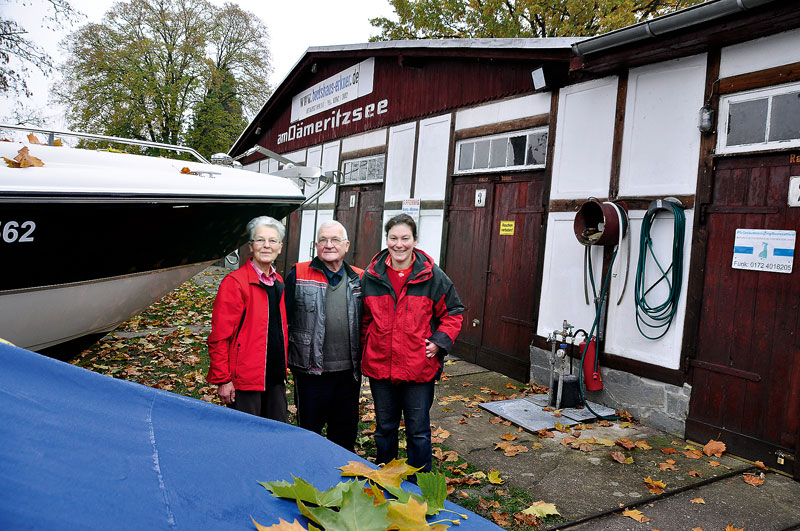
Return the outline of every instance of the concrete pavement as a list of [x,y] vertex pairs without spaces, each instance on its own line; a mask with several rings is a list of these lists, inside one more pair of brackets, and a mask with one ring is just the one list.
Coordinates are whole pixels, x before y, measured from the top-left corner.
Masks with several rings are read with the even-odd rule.
[[[607,426],[589,423],[580,431],[579,441],[594,438],[595,442],[576,449],[561,443],[576,435],[553,430],[554,438],[543,438],[512,425],[491,422],[493,414],[477,407],[472,397],[488,389],[510,396],[515,393],[519,396],[524,384],[465,361],[451,358],[445,366],[446,379],[438,383],[431,422],[451,432],[444,444],[483,471],[498,470],[507,485],[518,487],[530,493],[535,501],[553,503],[567,522],[552,529],[677,531],[697,529],[725,531],[727,525],[737,529],[768,531],[800,529],[800,482],[765,470],[763,484],[754,487],[743,480],[745,472],[762,473],[751,464],[732,456],[688,458],[687,447],[703,448],[669,434],[640,425],[616,421]],[[495,448],[507,432],[519,436],[512,444],[526,447],[528,451],[510,457]],[[627,450],[618,445],[606,445],[621,438],[635,442],[646,441],[646,446]],[[650,521],[641,522],[619,515],[624,508],[634,508]],[[646,478],[665,483],[663,493],[655,496],[647,487]],[[634,460],[629,465],[616,462],[609,454],[617,449]]]

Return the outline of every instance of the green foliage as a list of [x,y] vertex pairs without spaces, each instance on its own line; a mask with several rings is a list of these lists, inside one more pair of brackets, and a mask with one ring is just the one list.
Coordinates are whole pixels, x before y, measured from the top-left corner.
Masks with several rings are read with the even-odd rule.
[[68,58],[60,68],[65,81],[56,89],[56,96],[68,109],[68,120],[73,129],[173,144],[201,141],[206,154],[227,149],[246,123],[244,112],[254,113],[268,97],[270,90],[266,80],[271,70],[266,27],[258,18],[232,4],[216,7],[206,0],[130,0],[114,4],[99,24],[87,24],[64,40]]
[[338,484],[324,492],[316,488],[309,482],[303,479],[292,476],[295,483],[289,483],[285,481],[261,482],[258,483],[271,492],[274,496],[293,499],[323,507],[338,507],[342,505],[343,493],[347,489],[350,482]]
[[371,40],[439,39],[444,38],[489,38],[591,36],[617,29],[698,3],[703,0],[453,0],[389,0],[395,11],[399,22],[385,17],[370,19],[371,24],[381,30],[381,34]]
[[341,505],[338,511],[325,507],[308,507],[301,501],[297,499],[297,504],[302,514],[328,531],[340,530],[345,531],[384,531],[387,527],[387,516],[388,508],[386,504],[374,505],[373,498],[366,494],[363,489],[366,480],[348,482],[343,493]]

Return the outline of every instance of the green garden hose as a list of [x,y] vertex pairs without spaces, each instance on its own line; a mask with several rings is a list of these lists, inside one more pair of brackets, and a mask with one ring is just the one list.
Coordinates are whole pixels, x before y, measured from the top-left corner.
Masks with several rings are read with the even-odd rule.
[[[636,324],[639,331],[647,339],[656,340],[662,338],[669,330],[676,313],[682,287],[683,267],[683,251],[685,232],[685,215],[681,206],[671,199],[652,201],[642,221],[639,253],[635,281]],[[671,211],[673,218],[672,262],[666,269],[662,267],[653,250],[651,232],[652,225],[659,210]],[[646,267],[648,254],[652,257],[661,274],[651,285],[646,285]],[[647,300],[651,291],[664,281],[667,286],[667,297],[657,305]],[[649,336],[642,327],[656,331]]]

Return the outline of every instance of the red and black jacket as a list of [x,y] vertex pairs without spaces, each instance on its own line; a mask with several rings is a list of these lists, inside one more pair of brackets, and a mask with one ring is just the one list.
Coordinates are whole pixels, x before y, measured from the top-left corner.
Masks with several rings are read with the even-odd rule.
[[[430,256],[418,249],[414,249],[415,258],[411,272],[400,293],[396,295],[386,272],[388,252],[385,248],[373,258],[362,277],[362,295],[364,306],[362,330],[362,374],[373,378],[413,382],[429,382],[439,374],[444,356],[452,347],[461,328],[464,308],[450,278],[435,264]],[[426,338],[440,347],[440,355],[427,359],[425,348]]]

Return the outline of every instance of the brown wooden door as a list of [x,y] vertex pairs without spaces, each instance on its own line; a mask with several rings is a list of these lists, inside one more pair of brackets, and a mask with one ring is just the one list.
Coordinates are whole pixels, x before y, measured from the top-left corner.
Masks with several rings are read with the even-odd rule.
[[[732,453],[763,462],[769,466],[800,477],[800,470],[794,457],[798,452],[800,424],[800,265],[795,258],[791,274],[735,269],[731,268],[736,229],[797,230],[800,225],[800,208],[787,207],[789,175],[800,175],[800,164],[790,164],[790,154],[765,156],[745,156],[719,160],[715,163],[712,203],[704,208],[704,225],[699,228],[708,232],[703,296],[695,358],[690,360],[692,391],[686,436],[701,443],[711,439],[723,440]],[[779,464],[779,454],[783,454],[783,464]]]
[[336,211],[336,219],[346,227],[350,241],[350,247],[345,259],[349,264],[362,268],[366,267],[371,259],[382,247],[383,188],[381,184],[372,184],[355,186],[343,186],[339,187]]
[[[483,366],[523,381],[527,380],[529,367],[529,345],[535,326],[535,313],[538,308],[534,296],[540,261],[539,251],[544,212],[542,206],[542,180],[528,175],[495,178],[460,178],[455,181],[450,205],[446,271],[453,280],[467,310],[457,347],[456,354]],[[475,207],[477,190],[485,190],[485,207]]]

